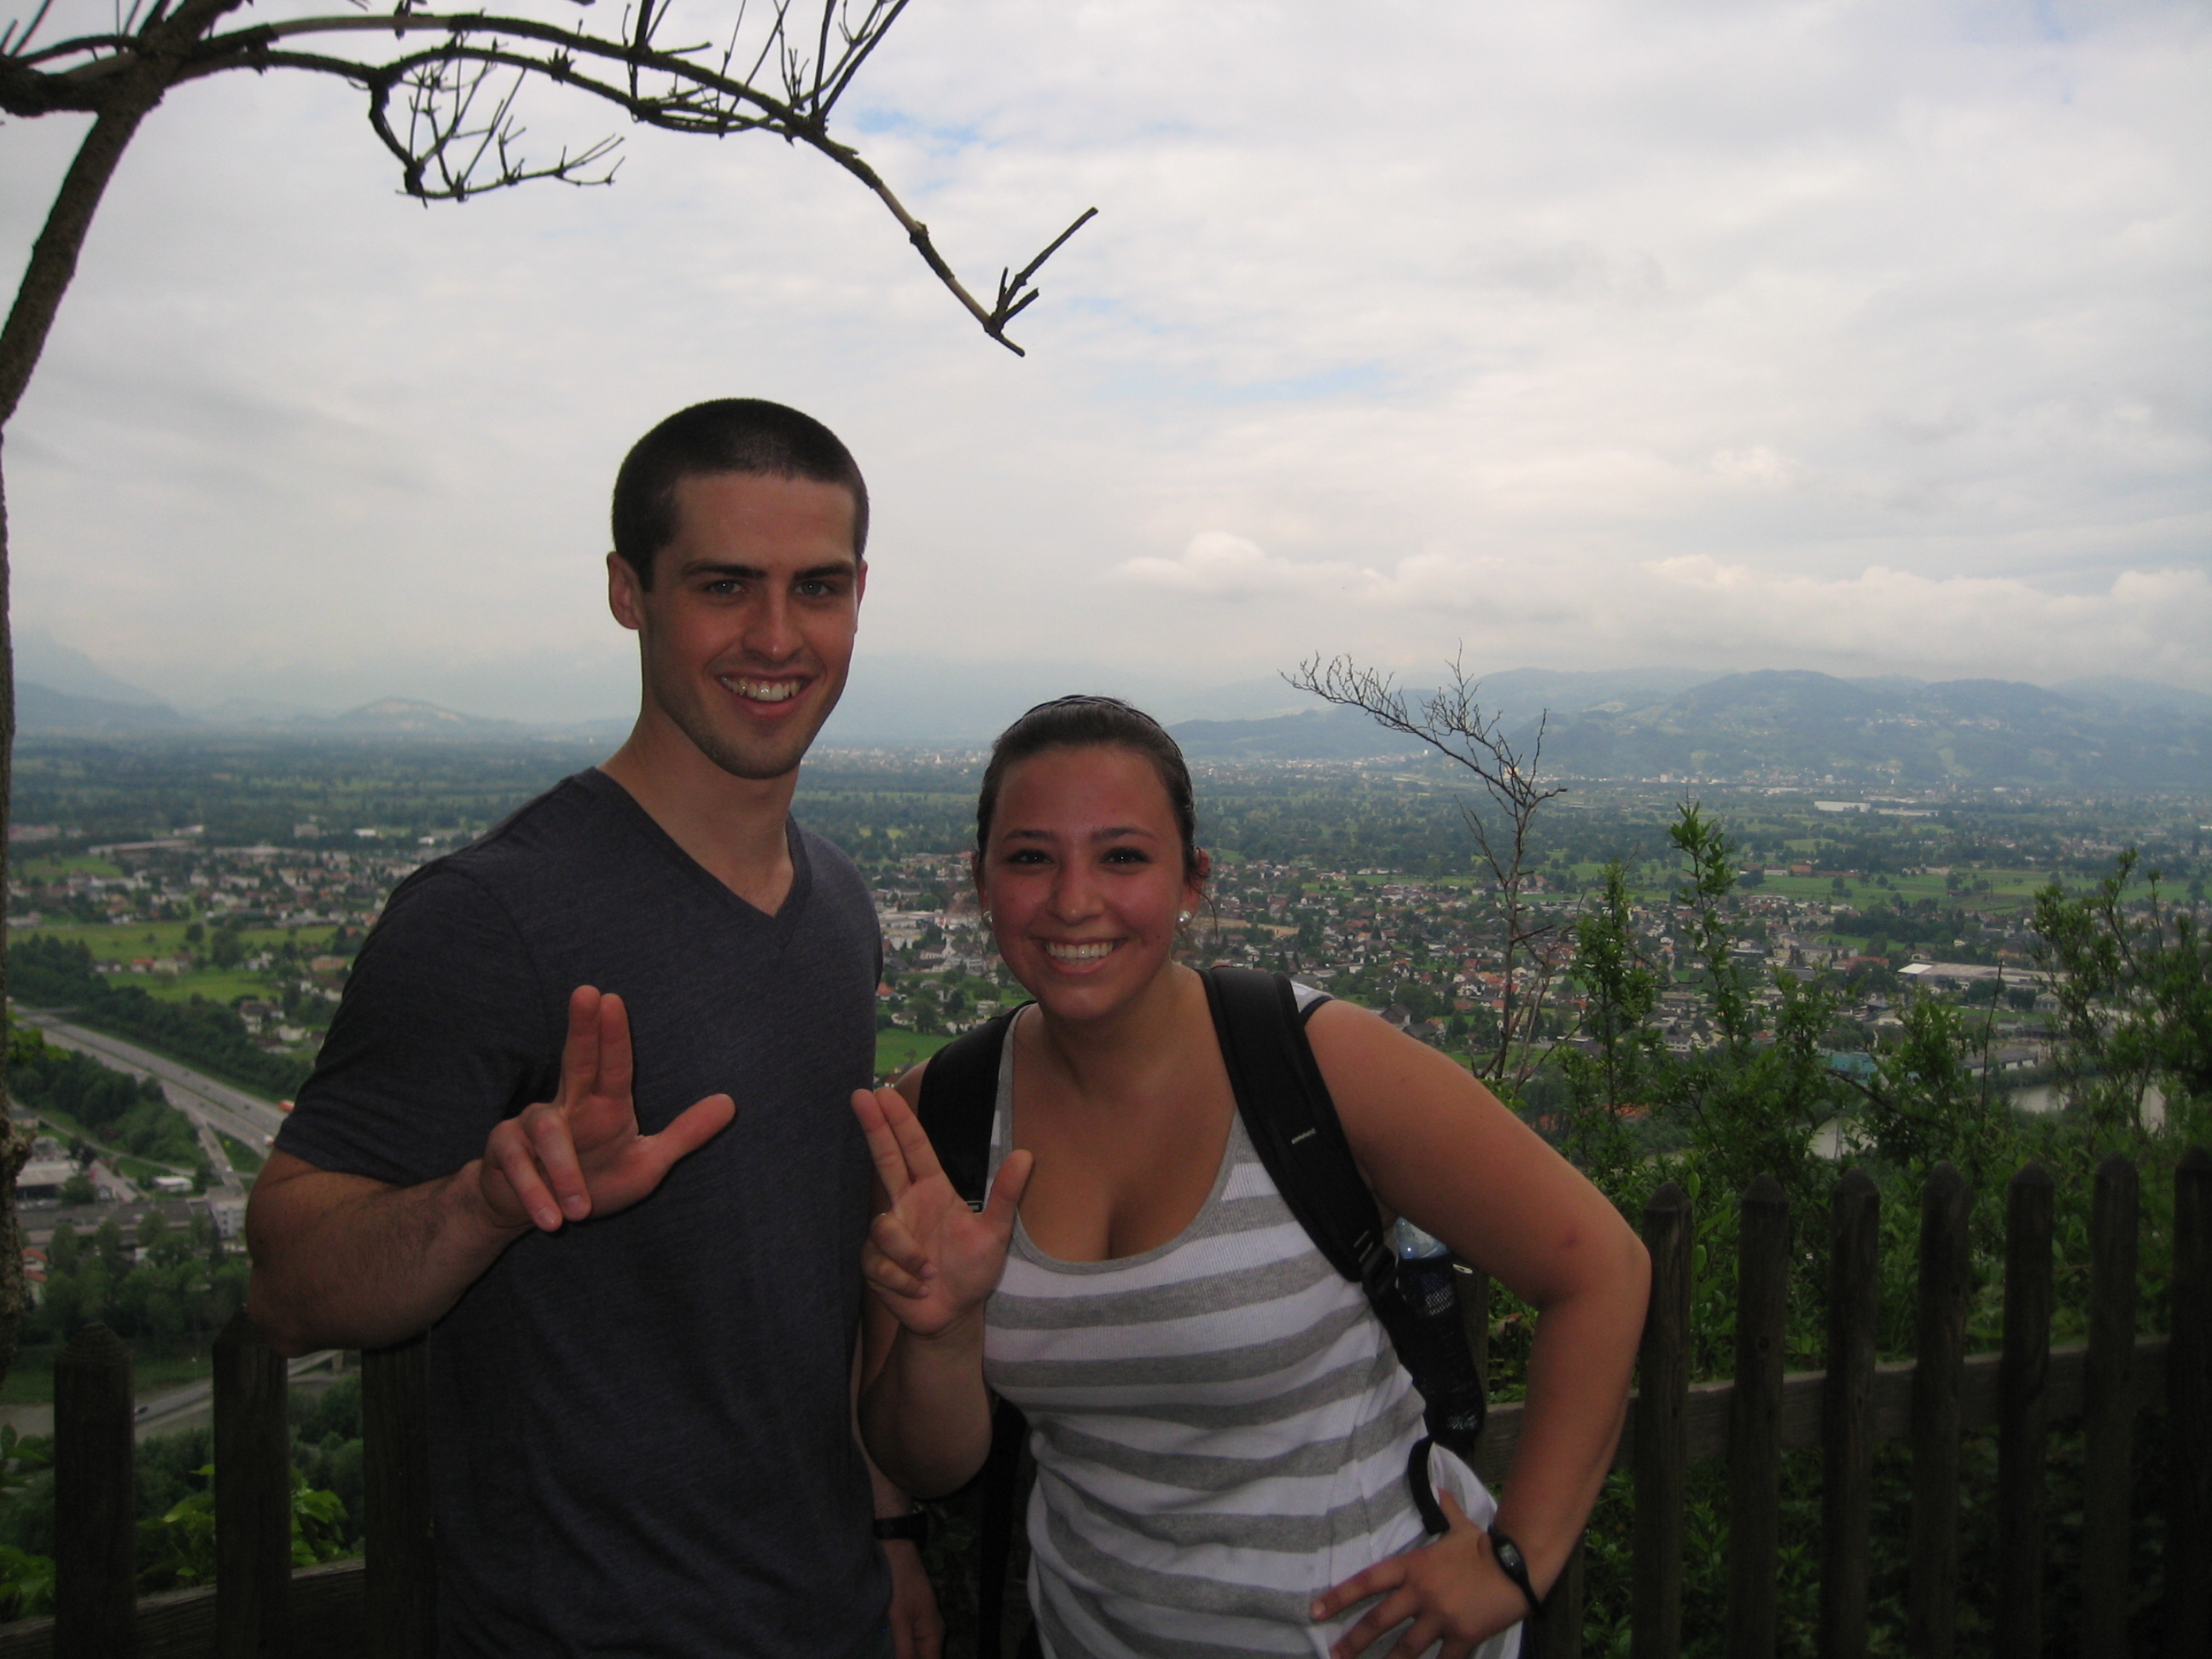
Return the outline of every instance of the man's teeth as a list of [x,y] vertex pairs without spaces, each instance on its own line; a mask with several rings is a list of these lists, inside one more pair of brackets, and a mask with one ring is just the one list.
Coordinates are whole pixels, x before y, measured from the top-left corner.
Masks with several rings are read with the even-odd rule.
[[720,682],[738,695],[750,700],[766,702],[779,702],[794,697],[801,689],[801,682],[787,680],[759,680],[725,676]]
[[1114,948],[1114,940],[1079,943],[1047,943],[1044,947],[1047,955],[1055,960],[1079,962],[1097,960],[1109,953]]

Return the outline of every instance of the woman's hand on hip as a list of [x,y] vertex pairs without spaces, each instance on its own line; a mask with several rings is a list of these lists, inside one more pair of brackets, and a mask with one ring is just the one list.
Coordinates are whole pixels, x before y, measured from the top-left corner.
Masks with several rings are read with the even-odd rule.
[[1378,1595],[1382,1598],[1331,1647],[1332,1659],[1356,1659],[1386,1632],[1411,1620],[1388,1659],[1415,1659],[1441,1641],[1438,1659],[1465,1659],[1480,1643],[1520,1621],[1527,1613],[1526,1599],[1494,1559],[1486,1532],[1471,1522],[1449,1491],[1437,1495],[1449,1527],[1445,1535],[1431,1543],[1378,1564],[1338,1585],[1316,1601],[1311,1613],[1316,1623],[1334,1618],[1362,1600]]
[[1033,1162],[1028,1151],[1015,1151],[1004,1160],[981,1212],[972,1211],[952,1187],[913,1109],[896,1090],[855,1091],[852,1103],[867,1140],[878,1181],[890,1206],[876,1217],[862,1255],[862,1271],[871,1288],[906,1330],[922,1338],[938,1336],[981,1306],[996,1285],[1003,1269],[1017,1208]]

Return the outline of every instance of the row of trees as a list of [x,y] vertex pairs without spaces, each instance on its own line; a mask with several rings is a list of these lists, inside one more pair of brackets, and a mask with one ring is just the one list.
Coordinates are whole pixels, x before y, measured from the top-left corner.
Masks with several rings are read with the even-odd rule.
[[210,1175],[205,1154],[188,1119],[168,1104],[159,1083],[150,1079],[131,1079],[84,1055],[49,1044],[35,1029],[21,1029],[9,1034],[8,1069],[14,1097],[23,1109],[43,1116],[64,1118],[79,1127],[70,1149],[81,1164],[92,1155],[95,1143],[149,1161],[198,1171],[204,1181]]
[[245,1254],[222,1239],[205,1214],[195,1214],[188,1227],[172,1227],[157,1210],[146,1213],[131,1236],[112,1217],[85,1236],[65,1224],[56,1229],[48,1244],[45,1294],[25,1322],[25,1339],[59,1346],[87,1322],[100,1321],[125,1338],[142,1358],[202,1352],[245,1300],[249,1271]]
[[241,1088],[284,1099],[295,1095],[310,1067],[298,1056],[272,1054],[258,1048],[246,1034],[234,1010],[196,995],[185,1003],[163,1002],[137,985],[119,985],[97,972],[89,946],[50,935],[33,935],[8,949],[9,976],[13,994],[29,1006],[65,1009],[84,1024],[140,1042]]

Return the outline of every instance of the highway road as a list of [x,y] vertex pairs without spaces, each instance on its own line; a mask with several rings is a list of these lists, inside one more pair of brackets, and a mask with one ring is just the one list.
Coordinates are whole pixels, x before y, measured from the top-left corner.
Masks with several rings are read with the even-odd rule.
[[[133,1431],[140,1439],[153,1432],[170,1432],[191,1425],[211,1410],[212,1382],[204,1380],[138,1402]],[[319,1370],[332,1379],[344,1370],[346,1356],[338,1351],[324,1350],[287,1361],[288,1379],[295,1381]]]
[[246,1093],[125,1040],[66,1023],[57,1015],[18,1009],[17,1017],[23,1024],[39,1027],[55,1045],[82,1052],[118,1070],[161,1081],[168,1102],[194,1121],[222,1185],[234,1191],[242,1191],[245,1179],[231,1169],[228,1156],[210,1132],[217,1130],[258,1151],[282,1124],[284,1115],[276,1103]]

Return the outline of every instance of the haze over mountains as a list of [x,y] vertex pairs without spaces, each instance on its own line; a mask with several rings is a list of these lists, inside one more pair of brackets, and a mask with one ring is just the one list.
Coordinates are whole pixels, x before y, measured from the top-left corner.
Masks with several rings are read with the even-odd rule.
[[[1481,702],[1525,745],[1542,717],[1547,769],[1591,778],[1708,778],[1873,787],[2212,789],[2212,694],[2112,677],[2045,687],[2005,680],[1846,679],[1796,670],[1720,674],[1667,668],[1589,672],[1518,669],[1485,677]],[[1068,689],[1111,690],[1161,714],[1194,759],[1356,759],[1415,753],[1419,746],[1272,680],[1223,685],[1136,684],[1129,674],[1086,665],[963,665],[864,657],[825,744],[969,744],[981,743],[1032,702]],[[185,713],[46,637],[27,633],[18,657],[18,726],[23,734],[132,737],[240,735],[380,740],[619,742],[629,716],[544,726],[477,717],[398,696],[341,712],[234,702]]]

